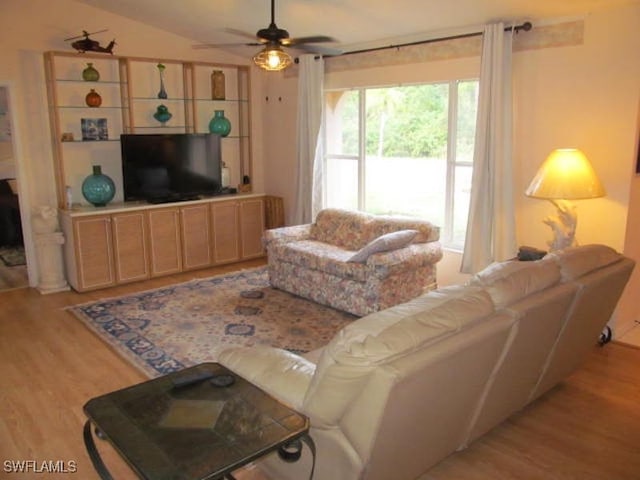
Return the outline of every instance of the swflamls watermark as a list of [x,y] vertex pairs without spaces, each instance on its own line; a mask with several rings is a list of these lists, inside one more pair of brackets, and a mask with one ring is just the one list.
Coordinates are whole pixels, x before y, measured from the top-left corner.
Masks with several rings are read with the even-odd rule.
[[6,473],[34,473],[38,474],[57,473],[77,473],[77,462],[74,460],[4,460],[3,465],[3,471]]

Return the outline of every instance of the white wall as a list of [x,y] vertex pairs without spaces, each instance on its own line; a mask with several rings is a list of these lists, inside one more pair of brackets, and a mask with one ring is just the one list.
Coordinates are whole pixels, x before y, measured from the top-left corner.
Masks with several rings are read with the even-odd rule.
[[[514,57],[516,100],[516,135],[514,155],[521,172],[514,191],[523,192],[542,162],[553,149],[561,147],[576,147],[582,149],[590,160],[607,190],[607,197],[575,202],[578,209],[577,239],[581,243],[602,243],[623,251],[629,200],[629,181],[637,138],[636,121],[640,82],[640,39],[637,28],[640,23],[640,5],[630,7],[600,11],[586,17],[584,42],[582,46],[523,51]],[[517,198],[518,224],[518,237],[521,242],[544,248],[551,237],[551,230],[539,221],[556,210],[549,202],[527,198],[522,194]]]
[[[637,261],[636,267],[624,292],[617,311],[616,326],[616,336],[621,336],[632,328],[640,328],[640,303],[637,298],[640,292],[640,173],[635,174],[635,168],[630,183],[630,197],[624,253]],[[640,101],[638,107],[638,116],[635,130],[637,141],[635,158],[640,162],[640,113]]]
[[[639,43],[640,5],[631,6],[595,12],[584,16],[584,41],[581,45],[524,50],[514,53],[515,128],[514,150],[517,234],[519,244],[546,249],[552,233],[541,221],[554,210],[550,203],[525,197],[524,191],[540,165],[552,149],[571,146],[581,148],[591,160],[607,191],[607,198],[577,201],[579,222],[577,236],[580,243],[605,243],[620,251],[624,248],[630,190],[629,182],[637,140],[636,118],[639,94],[640,70]],[[268,103],[264,114],[272,121],[267,124],[266,137],[275,141],[268,147],[267,164],[274,167],[271,173],[265,172],[267,189],[285,197],[285,205],[288,215],[295,192],[295,133],[296,77],[272,77],[268,87],[269,97],[283,96],[283,103]],[[373,84],[437,80],[476,72],[480,61],[477,57],[330,73],[326,75],[326,86]],[[445,278],[454,278],[459,264],[456,254],[452,254],[446,264],[441,265],[439,271]]]
[[[24,225],[30,225],[30,207],[41,205],[56,205],[54,174],[44,72],[43,53],[50,50],[74,51],[64,39],[80,34],[85,30],[92,32],[108,28],[106,32],[93,37],[104,45],[115,37],[117,43],[114,50],[115,55],[168,59],[249,64],[249,59],[241,58],[216,50],[192,50],[193,41],[169,33],[71,0],[3,0],[0,17],[0,57],[2,61],[0,72],[0,83],[10,82],[13,88],[14,126],[17,132],[19,157],[16,161],[20,183]],[[254,121],[251,127],[256,146],[263,143],[261,115],[258,99],[263,97],[263,74],[254,67],[251,78]],[[35,254],[29,228],[24,228],[30,280],[31,285],[37,284],[37,270],[35,264]],[[264,191],[262,160],[262,149],[254,147],[254,191]],[[87,164],[87,175],[91,169]]]

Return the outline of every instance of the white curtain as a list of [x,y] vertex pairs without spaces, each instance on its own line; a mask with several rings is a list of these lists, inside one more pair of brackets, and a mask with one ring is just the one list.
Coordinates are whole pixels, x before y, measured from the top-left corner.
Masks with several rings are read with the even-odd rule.
[[297,119],[297,155],[298,163],[296,196],[293,217],[293,224],[309,223],[314,219],[322,201],[323,194],[322,190],[323,166],[321,147],[319,140],[322,119],[323,105],[323,92],[324,62],[322,58],[317,59],[311,54],[299,56],[298,102]]
[[471,199],[461,271],[465,273],[475,273],[494,261],[501,261],[515,256],[517,249],[515,230],[515,216],[513,203],[512,142],[512,82],[511,61],[513,32],[505,32],[504,23],[486,25],[484,32],[479,85],[480,90],[476,129]]

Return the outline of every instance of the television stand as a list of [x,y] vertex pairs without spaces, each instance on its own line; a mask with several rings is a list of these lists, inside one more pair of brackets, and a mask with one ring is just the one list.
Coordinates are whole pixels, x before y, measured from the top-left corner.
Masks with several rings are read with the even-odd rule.
[[112,203],[104,207],[81,207],[60,211],[60,220],[65,239],[64,243],[67,280],[76,291],[85,291],[192,270],[237,262],[266,255],[261,240],[265,225],[265,194],[243,194],[230,196],[220,195],[189,202],[175,202],[156,205],[135,203]]
[[198,200],[201,198],[197,195],[167,195],[169,196],[154,197],[148,198],[147,201],[150,204],[159,204],[189,201]]

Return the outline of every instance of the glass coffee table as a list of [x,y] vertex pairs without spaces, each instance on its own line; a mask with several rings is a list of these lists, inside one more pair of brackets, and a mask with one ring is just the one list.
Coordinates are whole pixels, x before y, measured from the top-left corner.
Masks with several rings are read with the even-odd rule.
[[308,434],[309,422],[308,418],[280,402],[253,384],[217,363],[204,363],[199,365],[95,398],[86,403],[84,410],[88,418],[84,430],[85,445],[96,470],[103,479],[112,479],[94,444],[91,428],[92,423],[98,437],[109,441],[140,478],[151,480],[195,480],[232,478],[233,471],[275,450],[284,461],[296,461],[300,456],[303,440],[315,458],[315,448]]

